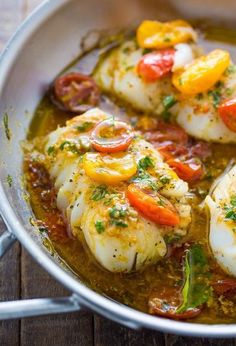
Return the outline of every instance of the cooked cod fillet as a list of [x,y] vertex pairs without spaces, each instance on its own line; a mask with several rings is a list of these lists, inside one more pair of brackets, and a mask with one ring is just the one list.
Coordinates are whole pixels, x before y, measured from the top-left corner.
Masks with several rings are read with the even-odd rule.
[[[153,173],[150,177],[151,183],[157,183],[161,177],[165,177],[163,185],[160,186],[159,192],[170,200],[180,215],[180,223],[177,227],[162,226],[148,220],[131,206],[126,195],[128,182],[123,182],[117,185],[108,185],[97,182],[86,175],[84,168],[84,153],[91,151],[89,140],[91,128],[99,122],[112,116],[98,109],[93,109],[68,121],[65,127],[59,128],[48,135],[45,149],[46,165],[52,179],[55,183],[57,194],[57,206],[62,212],[73,235],[81,241],[85,242],[98,263],[108,270],[114,272],[128,272],[141,269],[151,263],[155,263],[166,255],[167,248],[164,239],[164,235],[185,235],[191,219],[191,208],[186,197],[188,192],[188,184],[177,177],[175,173],[162,159],[161,155],[148,142],[137,136],[133,140],[128,150],[128,154],[132,156],[137,163],[146,156],[151,156],[154,163]],[[83,133],[77,130],[83,128]],[[84,131],[85,123],[88,128]]]

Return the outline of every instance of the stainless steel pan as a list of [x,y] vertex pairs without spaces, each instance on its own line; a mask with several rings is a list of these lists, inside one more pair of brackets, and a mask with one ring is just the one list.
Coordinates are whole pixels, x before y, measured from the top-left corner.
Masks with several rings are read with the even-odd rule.
[[[44,248],[37,233],[29,222],[32,212],[29,205],[23,197],[24,191],[22,184],[22,152],[20,146],[20,141],[25,138],[27,129],[36,106],[47,87],[61,69],[78,55],[80,39],[91,29],[107,29],[134,26],[144,18],[156,18],[163,19],[181,17],[208,17],[215,20],[226,21],[228,25],[234,25],[236,14],[236,1],[198,0],[185,1],[179,0],[99,0],[48,0],[34,12],[31,16],[21,27],[8,45],[0,59],[0,116],[1,120],[0,135],[0,212],[5,223],[5,231],[0,239],[0,255],[1,257],[15,240],[19,240],[37,262],[73,293],[69,298],[47,299],[37,299],[0,303],[0,319],[18,318],[22,317],[81,310],[84,306],[126,326],[137,329],[144,327],[161,331],[185,335],[216,337],[229,337],[236,336],[236,325],[204,325],[179,322],[151,316],[127,307],[94,292],[82,283],[66,268]],[[4,113],[8,114],[11,139],[6,138],[2,122]],[[11,188],[7,183],[8,174],[14,178]]]

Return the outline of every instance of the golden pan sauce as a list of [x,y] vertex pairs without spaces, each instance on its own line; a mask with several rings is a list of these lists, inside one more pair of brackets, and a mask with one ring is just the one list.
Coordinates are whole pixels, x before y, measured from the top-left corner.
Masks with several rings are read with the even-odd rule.
[[[27,189],[29,193],[32,208],[38,223],[38,227],[41,231],[44,244],[57,254],[73,271],[81,281],[96,291],[113,299],[137,309],[146,312],[148,311],[148,299],[152,290],[156,287],[162,287],[164,282],[166,286],[174,286],[177,281],[183,281],[183,265],[170,250],[166,258],[142,271],[128,274],[115,274],[107,271],[97,264],[85,246],[76,239],[68,236],[65,223],[56,206],[56,194],[53,185],[45,168],[31,158],[30,155],[26,155],[24,165]],[[200,183],[190,186],[190,191],[195,195],[192,201],[192,222],[188,234],[183,238],[182,243],[200,243],[204,248],[207,254],[210,266],[211,280],[228,278],[213,259],[208,244],[208,235],[207,216],[205,211],[200,212],[195,206],[199,205],[204,199],[208,192],[213,181],[224,171],[230,160],[236,158],[236,145],[231,145],[210,144],[212,155],[204,163],[207,170],[207,175]],[[53,106],[47,94],[38,106],[29,131],[28,140],[39,136],[43,136],[52,131],[59,125],[64,125],[69,115]],[[190,322],[213,323],[231,323],[236,321],[236,300],[230,299],[212,294],[213,298],[200,314]],[[211,28],[205,34],[203,45],[221,47],[222,43],[216,41],[218,36],[220,42],[222,36],[227,39],[231,38],[231,42],[227,43],[227,48],[232,52],[236,38],[236,33],[229,35],[227,31]],[[134,113],[130,108],[115,101],[115,103],[133,119]],[[44,226],[48,231],[46,235],[44,232]]]

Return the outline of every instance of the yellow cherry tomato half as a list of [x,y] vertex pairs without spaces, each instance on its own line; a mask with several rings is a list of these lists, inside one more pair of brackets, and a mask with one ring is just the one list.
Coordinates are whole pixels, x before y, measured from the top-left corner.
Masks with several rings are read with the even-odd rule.
[[195,60],[190,64],[183,70],[178,71],[173,74],[172,78],[172,82],[177,89],[182,93],[188,95],[194,95],[208,90],[213,87],[216,82],[219,81],[222,75],[230,63],[230,56],[228,52],[220,49],[216,49],[205,56],[200,57]]
[[135,160],[132,154],[126,153],[102,154],[104,153],[86,153],[84,156],[83,164],[86,175],[96,182],[102,183],[110,185],[115,185],[119,183],[130,179],[136,173],[137,169],[137,165]]
[[176,20],[164,23],[157,21],[144,20],[140,25],[137,30],[137,37],[138,45],[142,48],[148,48],[152,49],[161,48],[166,48],[174,46],[175,44],[187,42],[191,40],[196,40],[196,34],[192,27],[186,22],[181,20]]

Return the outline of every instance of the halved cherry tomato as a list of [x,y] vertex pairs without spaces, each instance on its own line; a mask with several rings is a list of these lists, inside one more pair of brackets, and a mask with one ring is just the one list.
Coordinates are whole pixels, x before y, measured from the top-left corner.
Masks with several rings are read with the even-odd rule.
[[202,164],[197,162],[193,159],[185,160],[187,161],[182,162],[178,159],[169,159],[171,160],[167,160],[167,164],[175,171],[179,178],[183,179],[185,181],[190,182],[194,182],[200,179],[204,173],[203,169]]
[[170,141],[167,141],[163,142],[154,142],[153,144],[156,149],[160,152],[164,159],[165,160],[169,160],[173,158],[178,157],[182,155],[187,155],[188,153],[188,149],[184,146]]
[[57,78],[54,84],[54,92],[56,99],[60,106],[69,111],[78,113],[82,113],[93,107],[98,104],[99,98],[100,93],[98,87],[95,82],[91,77],[78,73],[72,72]]
[[158,122],[156,129],[152,131],[148,132],[145,133],[145,139],[151,142],[151,143],[155,142],[172,141],[179,144],[186,145],[188,141],[188,136],[186,132],[179,126],[177,125],[169,124],[162,122]]
[[121,121],[117,121],[110,118],[103,121],[98,124],[94,129],[91,134],[91,142],[94,149],[100,152],[113,153],[126,150],[129,146],[132,140],[134,135],[131,127],[126,123]]
[[174,58],[175,50],[170,48],[169,49],[165,49],[152,52],[144,55],[139,62],[137,66],[137,71],[140,76],[147,82],[154,82],[170,73],[174,63]]
[[181,313],[177,313],[178,306],[180,305],[180,292],[178,288],[172,287],[164,287],[154,291],[151,296],[148,303],[149,307],[149,313],[156,315],[162,316],[168,318],[179,320],[183,320],[193,318],[200,314],[201,310],[201,307],[195,308],[191,308]]
[[108,155],[101,153],[86,153],[83,160],[84,168],[86,175],[92,179],[96,181],[104,184],[115,185],[119,183],[130,179],[136,173],[137,169],[137,164],[132,154],[126,153],[116,153]]
[[229,279],[218,280],[212,283],[213,288],[216,293],[220,295],[224,295],[229,296],[236,295],[236,279],[231,278],[227,278]]
[[145,216],[149,219],[157,223],[158,224],[170,226],[174,226],[179,224],[180,220],[178,213],[174,206],[166,198],[162,196],[157,192],[155,192],[143,189],[134,184],[128,185],[127,196],[131,205],[139,211]]
[[176,20],[168,22],[164,22],[145,20],[140,25],[137,30],[137,39],[138,43],[141,48],[160,48],[173,47],[175,44],[180,43],[187,42],[191,40],[196,40],[196,34],[190,25],[186,21],[180,20]]
[[172,78],[172,82],[177,89],[182,93],[186,95],[192,95],[200,93],[208,90],[213,87],[216,82],[220,80],[224,72],[230,63],[230,56],[228,52],[220,49],[216,49],[205,56],[202,56],[196,59],[190,64],[185,67],[185,69],[174,72]]
[[235,98],[229,99],[224,101],[219,105],[218,110],[220,116],[224,123],[231,131],[236,132],[236,96]]
[[197,157],[201,159],[205,159],[211,155],[211,149],[208,143],[204,142],[199,142],[190,147],[190,153],[192,157]]

